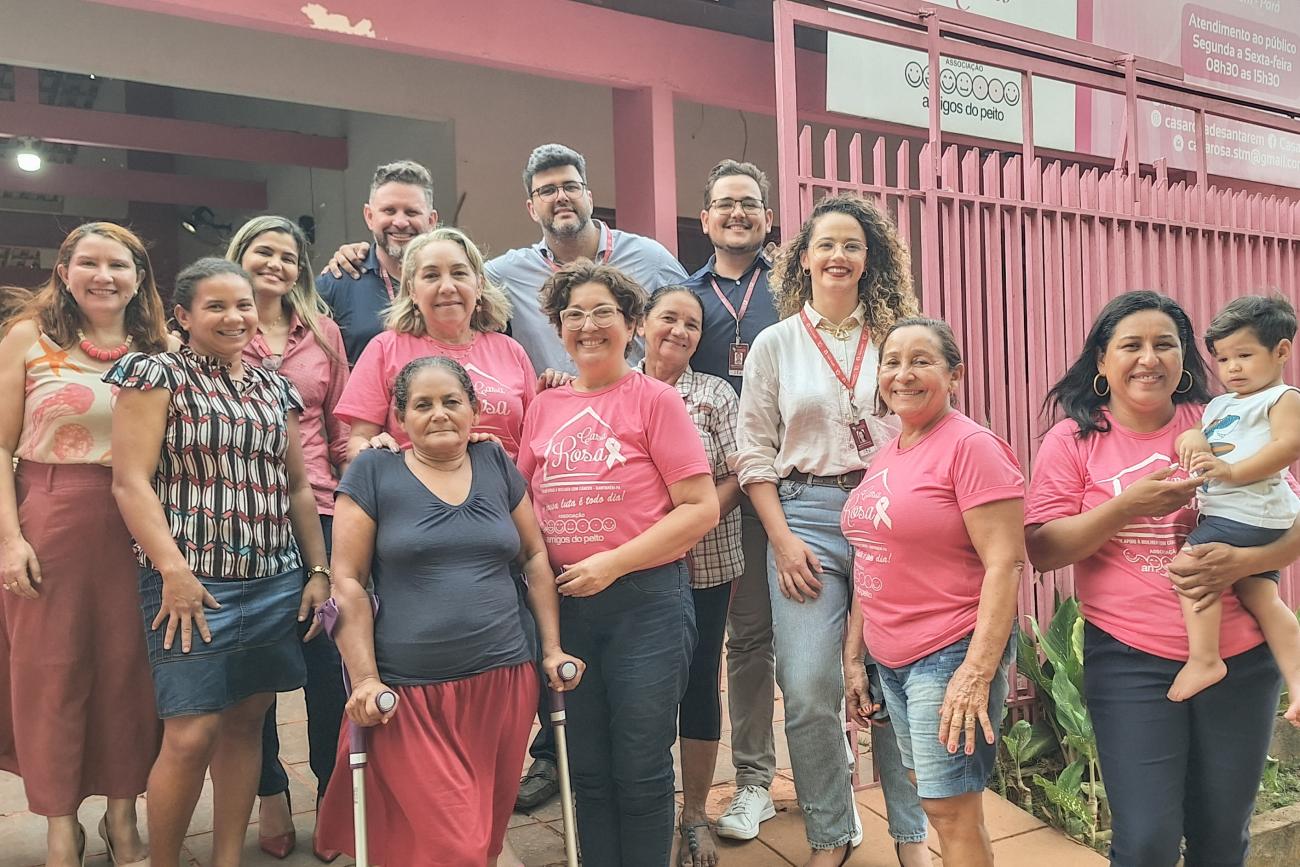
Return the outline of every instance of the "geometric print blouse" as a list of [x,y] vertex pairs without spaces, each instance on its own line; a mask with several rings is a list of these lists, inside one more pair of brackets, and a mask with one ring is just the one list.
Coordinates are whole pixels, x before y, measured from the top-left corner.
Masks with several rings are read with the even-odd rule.
[[[229,376],[230,363],[194,353],[187,345],[180,350],[151,356],[136,352],[126,355],[104,375],[105,383],[147,391],[158,386],[171,391],[167,422],[154,487],[177,545],[196,577],[219,580],[243,580],[275,575],[302,566],[290,523],[287,469],[287,412],[303,410],[302,400],[294,386],[277,373],[246,363],[242,381]],[[137,544],[136,556],[142,567],[155,568]]]

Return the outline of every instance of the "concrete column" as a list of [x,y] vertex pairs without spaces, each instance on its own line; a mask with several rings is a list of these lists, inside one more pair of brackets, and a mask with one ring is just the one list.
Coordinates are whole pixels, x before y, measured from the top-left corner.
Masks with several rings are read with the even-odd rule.
[[613,133],[615,164],[615,206],[619,228],[655,238],[671,252],[677,253],[677,217],[673,93],[666,87],[654,85],[635,89],[613,88]]

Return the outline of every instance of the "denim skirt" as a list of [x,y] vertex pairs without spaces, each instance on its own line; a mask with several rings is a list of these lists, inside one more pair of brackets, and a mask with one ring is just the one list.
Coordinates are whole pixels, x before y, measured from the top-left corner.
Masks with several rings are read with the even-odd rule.
[[150,627],[161,607],[162,579],[158,570],[140,568],[141,607],[158,711],[160,718],[217,713],[256,694],[292,691],[304,685],[307,673],[297,632],[297,613],[304,584],[301,568],[272,576],[242,580],[198,579],[222,607],[204,609],[212,640],[204,644],[196,629],[189,653],[182,653],[179,633],[174,638],[170,651],[163,648],[167,623],[155,630]]

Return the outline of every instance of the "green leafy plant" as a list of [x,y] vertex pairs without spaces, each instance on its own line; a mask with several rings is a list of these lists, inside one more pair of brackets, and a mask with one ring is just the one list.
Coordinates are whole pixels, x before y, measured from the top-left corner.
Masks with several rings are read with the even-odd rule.
[[[1018,670],[1036,685],[1044,713],[1034,726],[1023,720],[1012,725],[1003,739],[1020,806],[1041,814],[1054,825],[1098,848],[1108,837],[1109,810],[1099,768],[1095,733],[1083,697],[1083,622],[1076,599],[1061,600],[1045,632],[1034,618],[1027,618],[1031,629],[1020,632],[1017,648]],[[1025,784],[1025,768],[1038,767],[1029,777],[1041,798]]]
[[[1007,726],[1001,740],[1003,755],[998,765],[998,782],[1003,796],[1079,840],[1103,851],[1111,838],[1109,807],[1098,761],[1096,737],[1083,697],[1083,622],[1076,599],[1061,600],[1045,632],[1032,617],[1027,618],[1030,629],[1020,630],[1017,641],[1017,670],[1035,685],[1041,711],[1033,723],[1023,719]],[[1300,766],[1281,764],[1270,756],[1263,775],[1257,809],[1266,810],[1300,801]],[[1290,704],[1283,690],[1279,714]]]

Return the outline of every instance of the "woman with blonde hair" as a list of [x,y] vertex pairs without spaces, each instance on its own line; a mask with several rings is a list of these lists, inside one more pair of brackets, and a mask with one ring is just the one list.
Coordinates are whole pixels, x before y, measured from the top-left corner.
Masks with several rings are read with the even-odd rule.
[[[850,491],[859,484],[876,449],[898,431],[872,413],[876,391],[877,345],[896,320],[917,314],[908,255],[889,220],[861,197],[843,195],[824,198],[778,257],[771,279],[781,320],[758,335],[745,363],[738,432],[737,473],[769,537],[768,569],[779,685],[785,698],[785,726],[797,792],[812,853],[806,867],[843,864],[861,839],[861,825],[854,807],[841,708],[844,684],[842,649],[852,587],[852,549],[840,530],[840,515]],[[901,860],[909,866],[928,863],[925,820],[915,790],[904,774],[893,737],[878,736],[875,749]]]
[[400,288],[385,315],[386,330],[371,341],[358,359],[336,411],[351,423],[350,457],[367,446],[371,438],[384,431],[405,449],[410,441],[395,415],[392,388],[397,375],[412,359],[433,355],[447,356],[462,365],[470,376],[481,403],[480,419],[474,431],[495,434],[513,461],[518,454],[524,415],[536,392],[536,375],[523,347],[503,333],[511,312],[510,300],[485,276],[482,254],[467,235],[457,228],[441,227],[412,239],[405,250]]
[[0,648],[0,769],[22,775],[30,811],[48,817],[46,863],[55,867],[83,864],[87,838],[77,819],[78,806],[90,795],[106,795],[108,808],[98,827],[114,864],[136,863],[148,855],[137,829],[136,797],[143,792],[158,749],[160,730],[144,640],[138,625],[139,596],[130,536],[112,496],[111,416],[114,390],[100,378],[129,349],[152,355],[168,348],[162,307],[149,258],[139,237],[119,226],[98,221],[75,228],[62,243],[50,281],[19,308],[0,347]]
[[[284,217],[269,215],[252,218],[235,233],[225,256],[249,273],[259,314],[257,333],[243,350],[244,363],[276,371],[296,387],[304,405],[299,422],[304,458],[324,536],[327,556],[330,550],[335,487],[345,465],[348,427],[334,412],[348,378],[348,367],[341,333],[315,288],[305,235],[297,225]],[[302,646],[308,675],[305,690],[310,768],[317,779],[318,804],[334,768],[335,748],[346,697],[341,684],[338,653],[326,636],[317,636]],[[261,778],[259,782],[259,844],[263,852],[285,859],[296,845],[286,773],[280,760],[274,700],[264,722]],[[339,854],[312,846],[318,858],[329,863]],[[305,634],[309,625],[303,621],[298,630]]]

